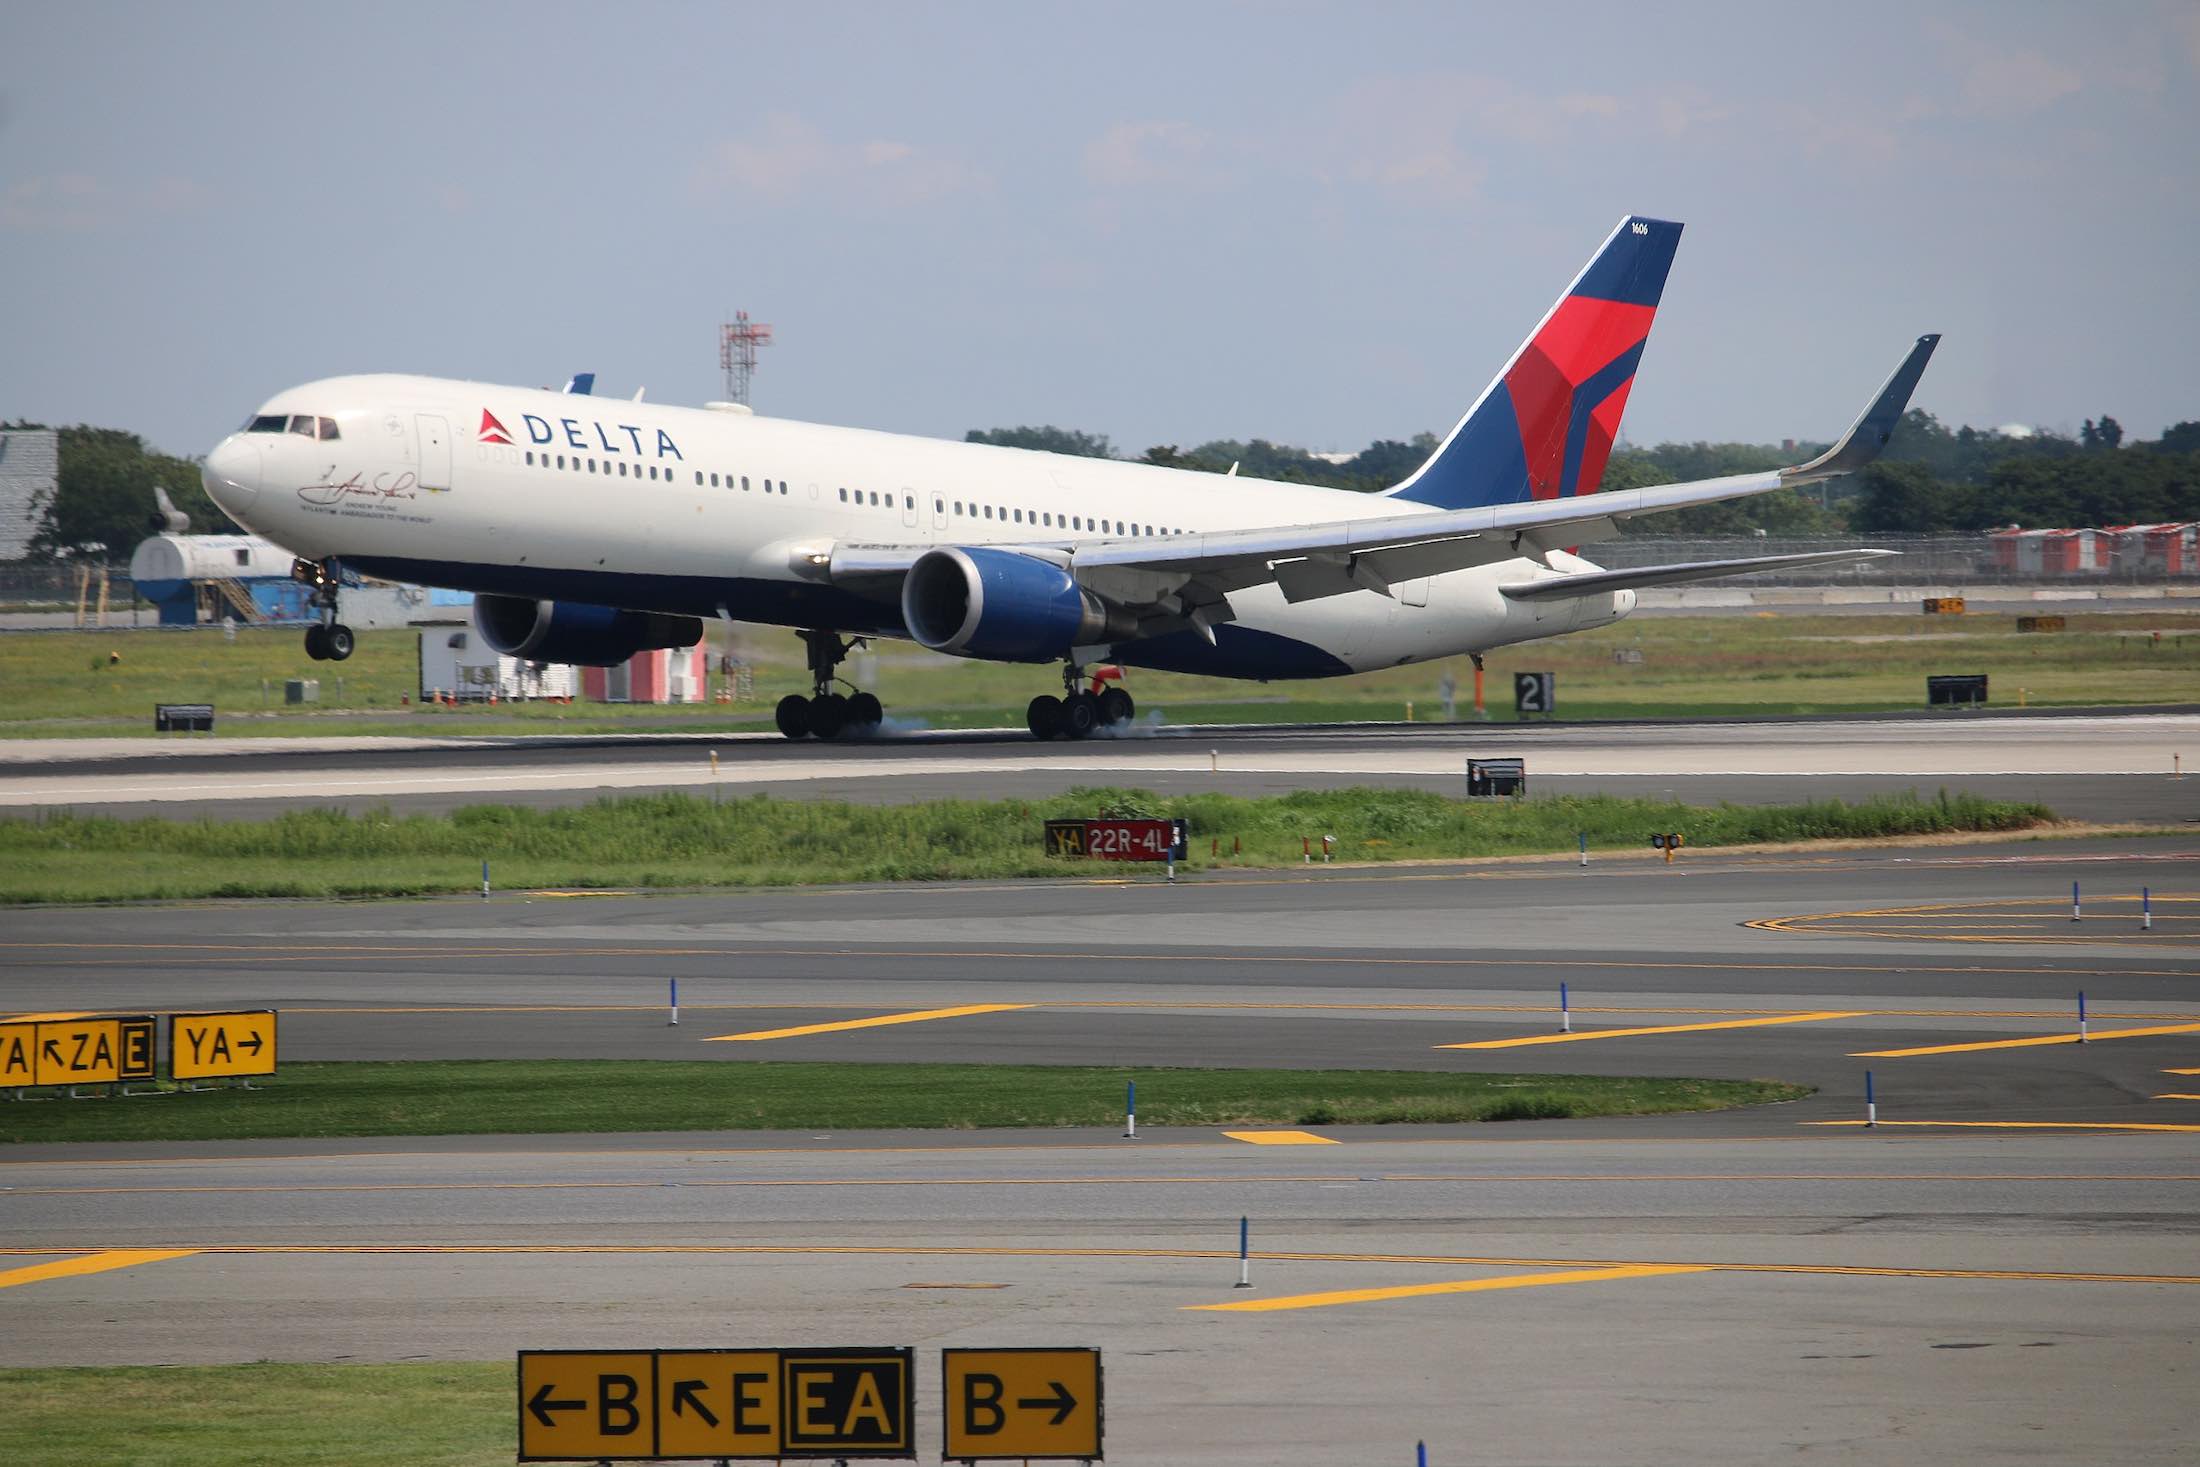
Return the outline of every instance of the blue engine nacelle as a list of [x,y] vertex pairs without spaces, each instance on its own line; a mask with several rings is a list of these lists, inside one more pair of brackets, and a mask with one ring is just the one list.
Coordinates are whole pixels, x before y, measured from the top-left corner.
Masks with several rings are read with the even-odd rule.
[[642,650],[691,647],[702,638],[702,622],[694,617],[624,610],[590,604],[483,594],[475,596],[475,622],[483,638],[498,653],[539,662],[608,667],[618,665]]
[[994,660],[1042,662],[1064,658],[1073,647],[1099,645],[1133,636],[1135,625],[1129,616],[1078,585],[1066,568],[1016,551],[977,547],[933,549],[916,560],[905,578],[902,593],[903,619],[914,639],[931,650]]

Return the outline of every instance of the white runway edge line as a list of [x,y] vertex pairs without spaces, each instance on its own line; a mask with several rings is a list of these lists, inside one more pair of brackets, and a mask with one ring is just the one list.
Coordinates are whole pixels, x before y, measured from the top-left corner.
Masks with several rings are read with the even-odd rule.
[[[2136,715],[2129,718],[2067,718],[1983,723],[1789,724],[1493,732],[1492,738],[1530,757],[1540,776],[1874,776],[1928,779],[2007,775],[2142,775],[2163,772],[2175,747],[2200,748],[2200,716]],[[147,771],[40,776],[32,764],[0,767],[0,807],[182,801],[365,797],[462,791],[482,795],[561,789],[620,789],[775,784],[1040,771],[1083,776],[1209,773],[1204,747],[1114,745],[1062,753],[1019,743],[979,753],[955,746],[882,760],[835,748],[812,760],[722,761],[715,776],[702,754],[689,763],[529,763],[523,746],[511,749],[515,763],[506,768],[322,770],[275,774],[246,767],[176,776]],[[1231,773],[1452,777],[1461,774],[1466,745],[1340,748],[1326,737],[1299,749],[1233,752]],[[268,754],[283,752],[281,741],[269,741]],[[1370,732],[1365,743],[1378,746],[1384,736]]]

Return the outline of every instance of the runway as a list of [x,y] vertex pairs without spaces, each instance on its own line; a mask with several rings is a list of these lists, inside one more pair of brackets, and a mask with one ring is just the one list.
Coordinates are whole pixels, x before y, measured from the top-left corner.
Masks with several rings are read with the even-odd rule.
[[[0,1364],[508,1357],[516,1348],[897,1343],[936,1345],[1099,1345],[1106,1353],[1111,1461],[1282,1464],[1431,1460],[1752,1462],[1806,1452],[1849,1460],[2183,1461],[2200,1305],[2200,1100],[2200,1004],[2200,838],[2164,835],[1850,850],[1371,868],[1015,883],[361,903],[251,903],[11,913],[0,939],[0,989],[20,1011],[278,1006],[284,1058],[514,1056],[1337,1066],[1502,1072],[1771,1076],[1819,1087],[1796,1104],[1712,1115],[1433,1128],[1300,1126],[1296,1145],[1204,1128],[1032,1132],[463,1137],[9,1148],[0,1186]],[[1238,1218],[1251,1219],[1253,1289],[1234,1290]],[[925,1388],[917,1439],[932,1451],[938,1400]],[[1873,1071],[1880,1127],[1863,1129],[1863,1071]],[[1449,761],[1457,746],[1435,740],[1405,757]],[[2073,1042],[2082,989],[2092,1042]]]
[[841,744],[791,743],[774,735],[647,735],[611,738],[200,740],[45,740],[0,747],[0,810],[76,808],[126,815],[249,817],[304,807],[437,811],[485,801],[567,805],[612,794],[670,789],[729,798],[756,793],[885,802],[946,798],[1040,797],[1080,784],[1131,784],[1170,793],[1210,790],[1249,795],[1364,784],[1462,792],[1468,757],[1524,757],[1532,792],[1624,794],[1696,802],[1774,803],[1955,787],[1993,798],[2040,801],[2070,816],[2101,822],[2200,823],[2200,713],[2045,713],[1627,724],[1447,724],[1173,728],[1141,724],[1126,737],[1040,745],[1021,734],[904,732]]

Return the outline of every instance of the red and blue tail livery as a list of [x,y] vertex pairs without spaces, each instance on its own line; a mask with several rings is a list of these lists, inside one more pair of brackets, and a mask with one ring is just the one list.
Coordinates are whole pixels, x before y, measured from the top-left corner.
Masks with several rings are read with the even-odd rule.
[[1631,216],[1625,218],[1430,459],[1390,495],[1444,509],[1474,508],[1595,493],[1619,429],[1629,390],[1683,229],[1680,223]]

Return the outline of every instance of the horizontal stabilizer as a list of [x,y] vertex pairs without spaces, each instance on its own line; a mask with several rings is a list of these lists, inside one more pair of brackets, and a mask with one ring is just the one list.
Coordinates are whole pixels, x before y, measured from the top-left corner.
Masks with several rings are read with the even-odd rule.
[[1504,596],[1518,601],[1608,593],[1617,590],[1710,580],[1759,571],[1882,559],[1899,553],[1875,548],[1755,557],[1559,575],[1538,580],[1502,585],[1499,589]]

